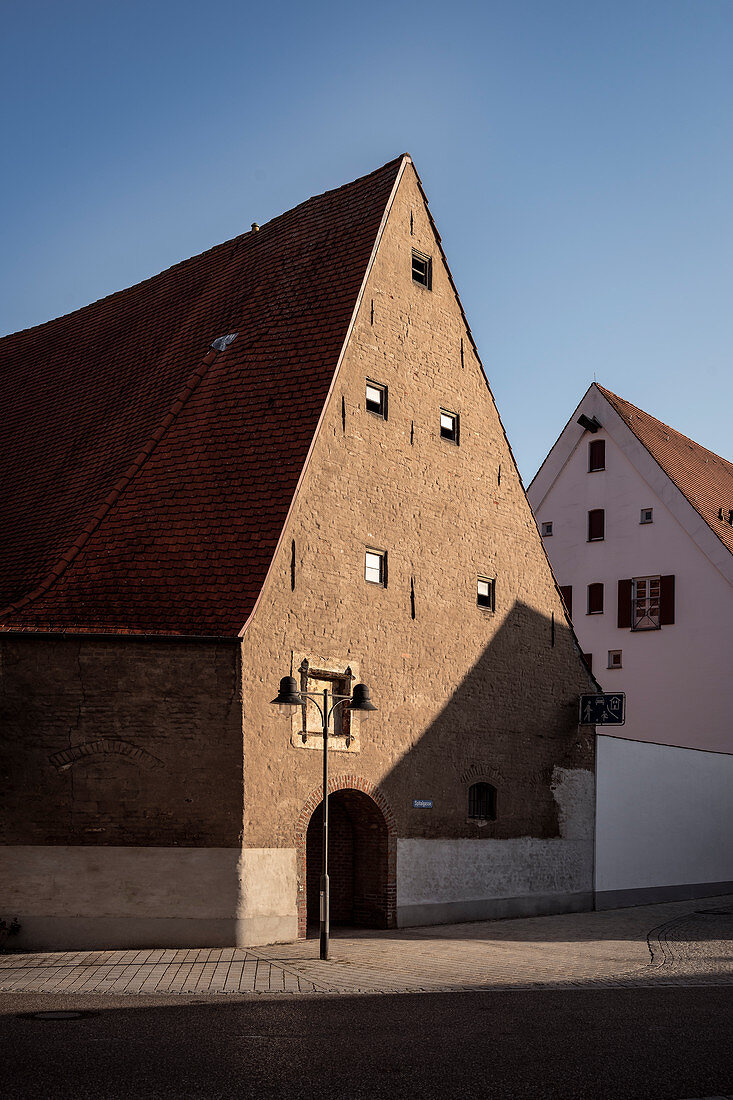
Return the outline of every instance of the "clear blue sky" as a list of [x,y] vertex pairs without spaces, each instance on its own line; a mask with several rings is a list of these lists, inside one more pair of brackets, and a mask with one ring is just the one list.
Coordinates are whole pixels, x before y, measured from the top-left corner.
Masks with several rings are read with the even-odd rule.
[[513,0],[340,3],[235,3],[228,0],[4,0],[0,41],[2,125],[0,333],[42,322],[130,284],[278,214],[307,197],[365,173],[403,151],[410,151],[423,180],[459,290],[525,482],[529,481],[595,373],[601,383],[730,459],[733,399],[733,3],[729,0]]

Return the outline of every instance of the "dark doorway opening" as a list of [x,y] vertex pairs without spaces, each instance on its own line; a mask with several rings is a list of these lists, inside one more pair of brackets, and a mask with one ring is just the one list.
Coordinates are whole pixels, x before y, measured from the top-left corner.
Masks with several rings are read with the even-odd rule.
[[[369,796],[358,790],[344,789],[329,795],[329,847],[330,923],[335,926],[342,925],[375,928],[387,928],[388,832],[384,818],[379,808]],[[320,877],[322,868],[322,802],[312,814],[306,834],[306,889],[308,926],[317,925],[319,920]]]

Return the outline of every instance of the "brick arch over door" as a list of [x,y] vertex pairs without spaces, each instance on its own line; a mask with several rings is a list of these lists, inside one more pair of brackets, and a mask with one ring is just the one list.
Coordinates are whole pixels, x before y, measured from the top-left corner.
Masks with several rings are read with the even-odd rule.
[[[329,795],[346,790],[357,791],[370,798],[380,812],[386,828],[387,838],[386,915],[387,928],[396,927],[396,824],[394,815],[385,797],[378,787],[362,777],[351,775],[338,775],[330,778],[328,784]],[[298,933],[299,938],[305,937],[307,929],[307,896],[306,859],[308,826],[314,813],[322,803],[322,785],[312,791],[302,809],[297,822],[295,839],[296,845],[298,881],[297,890]]]

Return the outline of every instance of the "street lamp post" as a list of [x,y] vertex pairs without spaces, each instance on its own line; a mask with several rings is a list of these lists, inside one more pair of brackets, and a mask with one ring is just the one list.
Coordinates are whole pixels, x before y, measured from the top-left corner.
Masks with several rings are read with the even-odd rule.
[[338,707],[346,705],[349,710],[361,713],[366,718],[368,713],[377,709],[370,701],[368,686],[356,683],[352,695],[340,695],[324,689],[322,693],[299,691],[294,677],[286,676],[280,679],[279,694],[272,701],[282,714],[290,714],[293,709],[306,705],[308,700],[312,701],[321,715],[323,736],[323,800],[322,871],[320,883],[320,958],[326,961],[329,957],[329,942],[330,936],[329,919],[330,915],[328,861],[328,740],[330,719]]

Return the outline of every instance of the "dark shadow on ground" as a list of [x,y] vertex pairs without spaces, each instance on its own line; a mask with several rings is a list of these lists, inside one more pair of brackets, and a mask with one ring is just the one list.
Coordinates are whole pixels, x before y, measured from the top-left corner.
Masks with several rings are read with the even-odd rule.
[[[547,1100],[673,1100],[733,1092],[733,989],[605,989],[384,996],[178,1000],[35,996],[0,997],[6,1052],[0,1064],[0,1092],[5,1100],[180,1097],[392,1100],[396,1097]],[[41,1021],[17,1016],[35,1010],[74,1007],[96,1014],[67,1021]]]

